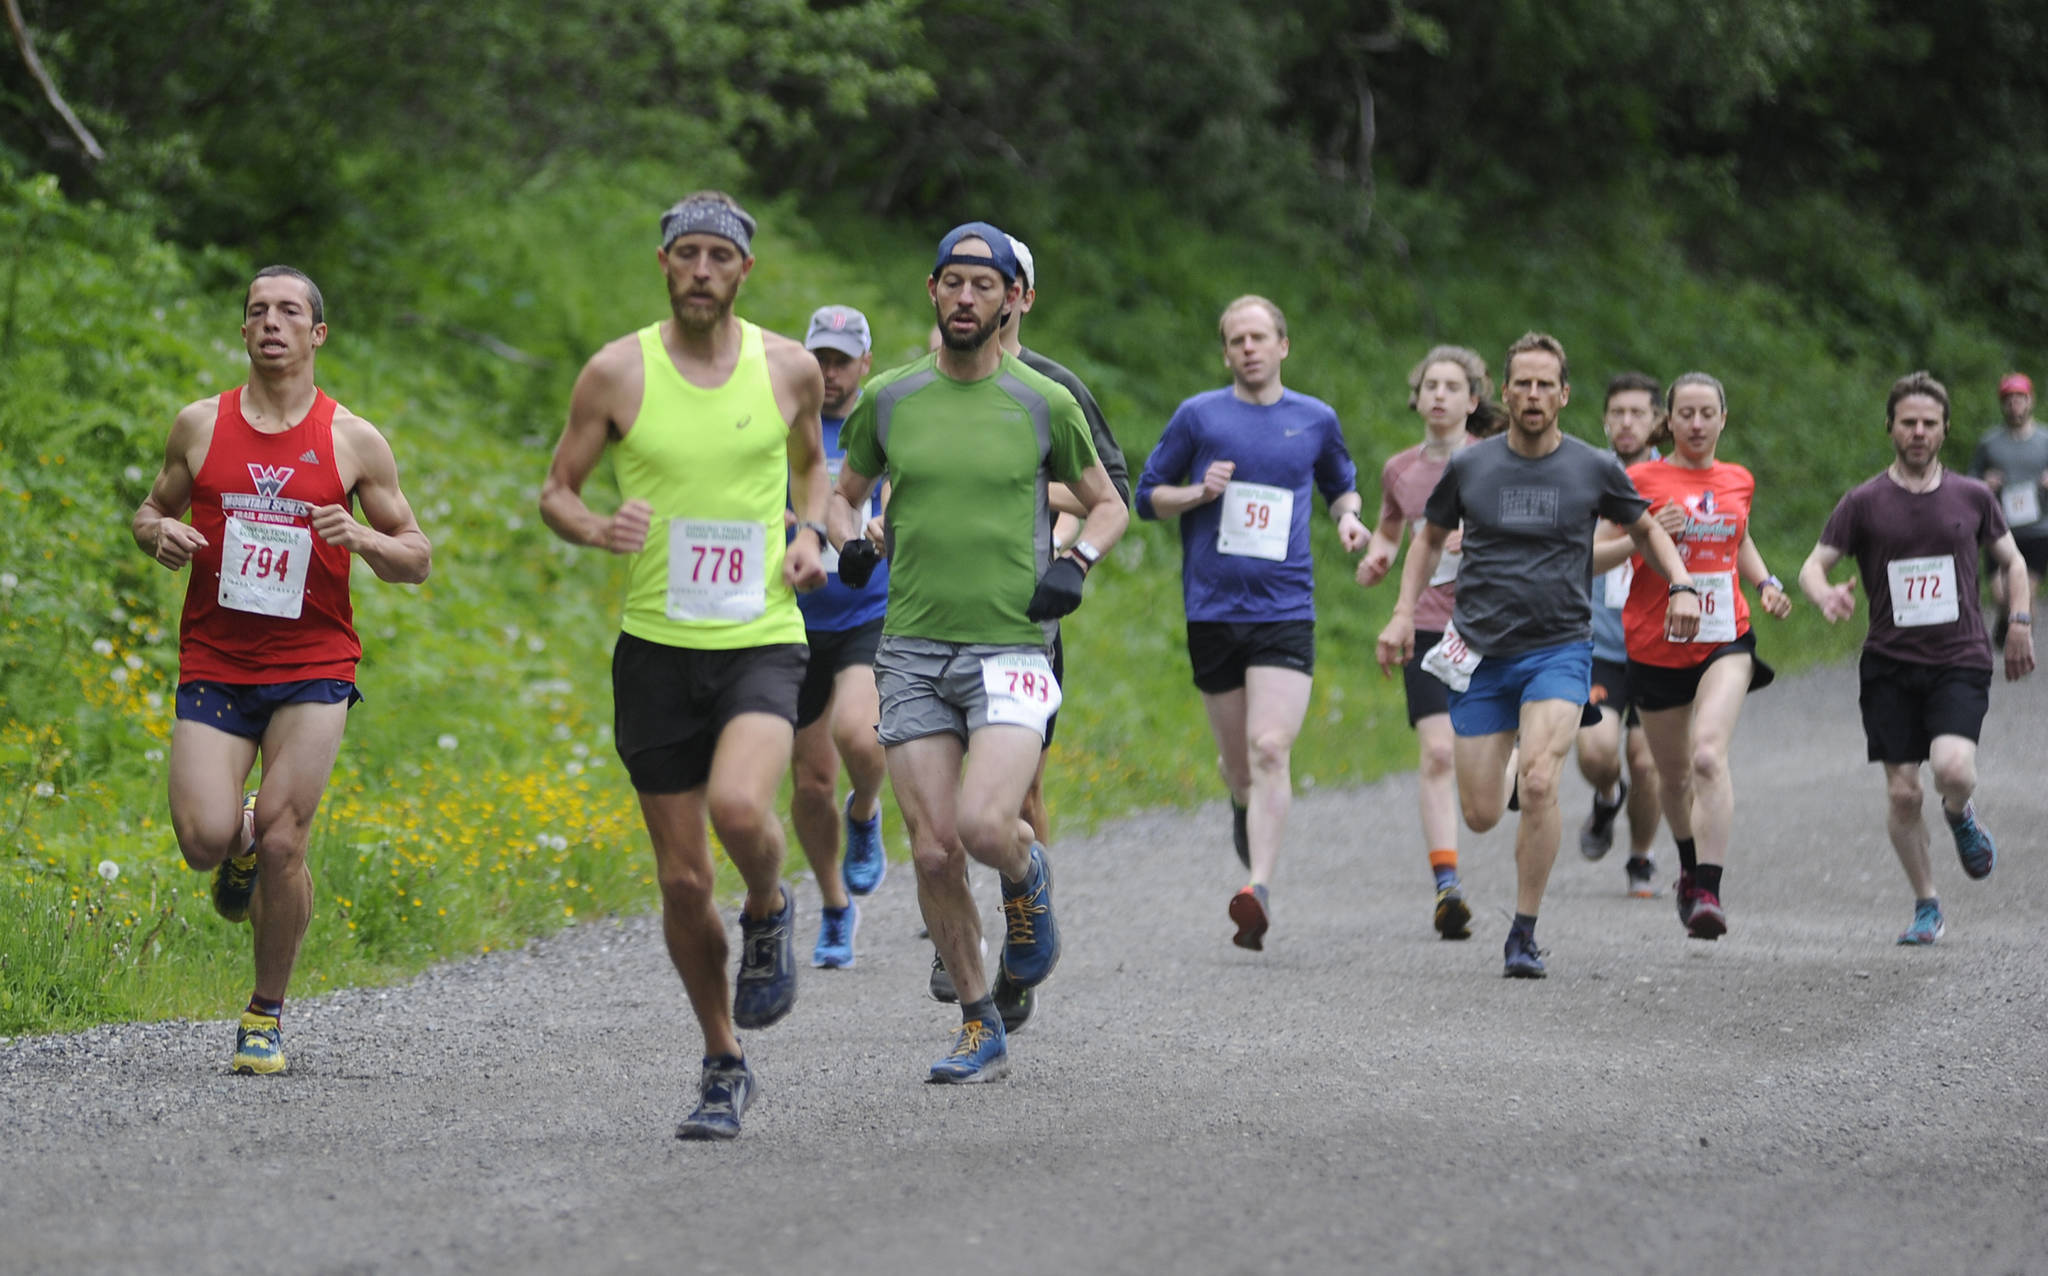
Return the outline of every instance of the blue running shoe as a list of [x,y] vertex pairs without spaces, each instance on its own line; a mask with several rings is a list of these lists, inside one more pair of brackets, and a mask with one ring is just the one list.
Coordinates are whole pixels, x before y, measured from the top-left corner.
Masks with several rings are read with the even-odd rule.
[[873,817],[865,821],[856,821],[850,814],[854,794],[849,791],[843,811],[845,834],[845,852],[842,862],[842,879],[847,890],[856,896],[865,896],[876,890],[886,877],[887,861],[880,829],[881,815],[879,808]]
[[820,928],[811,961],[813,968],[851,969],[855,963],[853,944],[859,921],[858,906],[850,900],[844,909],[822,908]]
[[731,1140],[740,1134],[741,1119],[754,1093],[754,1081],[744,1058],[705,1057],[700,1082],[700,1100],[697,1106],[676,1128],[676,1137],[680,1140]]
[[1513,978],[1538,979],[1546,977],[1546,969],[1531,933],[1512,928],[1506,941],[1504,957],[1504,977]]
[[768,1027],[788,1014],[796,999],[796,971],[793,954],[794,898],[786,885],[781,887],[784,899],[783,911],[772,917],[755,921],[741,913],[742,950],[733,1005],[733,1021],[736,1026],[749,1029]]
[[1006,1034],[998,1017],[993,1023],[980,1019],[964,1022],[957,1032],[949,1055],[930,1067],[929,1082],[936,1084],[974,1084],[995,1081],[1008,1073]]
[[1022,883],[1014,883],[1002,878],[1002,906],[1008,929],[1001,963],[1017,984],[1027,988],[1036,986],[1050,976],[1060,956],[1060,939],[1052,902],[1052,875],[1042,844],[1031,844],[1029,872]]
[[1912,924],[1898,937],[1897,944],[1907,946],[1919,946],[1930,945],[1938,941],[1945,933],[1945,924],[1938,901],[1917,902]]
[[287,1063],[281,1044],[281,1027],[277,1017],[246,1011],[240,1017],[237,1034],[237,1046],[232,1062],[232,1072],[245,1075],[274,1075],[286,1071]]
[[1971,879],[1982,880],[1991,874],[1996,864],[1996,846],[1991,836],[1978,822],[1975,816],[1973,803],[1968,803],[1958,816],[1948,816],[1944,806],[1943,813],[1949,824],[1963,869]]

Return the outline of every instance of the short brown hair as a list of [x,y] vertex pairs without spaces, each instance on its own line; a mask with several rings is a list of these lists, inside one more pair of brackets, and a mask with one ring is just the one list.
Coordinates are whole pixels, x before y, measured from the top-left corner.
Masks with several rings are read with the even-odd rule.
[[1560,384],[1569,385],[1569,373],[1567,356],[1563,347],[1557,339],[1546,333],[1532,331],[1526,333],[1509,346],[1503,365],[1505,378],[1511,378],[1513,359],[1517,354],[1531,352],[1541,352],[1553,355],[1560,362]]
[[247,309],[248,295],[253,289],[254,283],[265,278],[284,277],[297,279],[304,284],[307,292],[313,326],[324,324],[324,300],[318,287],[311,278],[299,269],[286,265],[271,265],[261,269],[252,277],[245,293],[245,314]]
[[1888,432],[1894,422],[1896,406],[1906,397],[1919,396],[1929,397],[1940,404],[1944,428],[1950,423],[1950,398],[1945,386],[1925,370],[1918,370],[1896,380],[1891,388],[1887,401],[1886,426]]
[[1252,306],[1263,307],[1273,319],[1278,337],[1287,338],[1287,323],[1283,312],[1274,302],[1260,295],[1246,294],[1231,301],[1220,314],[1218,324],[1219,341],[1224,340],[1223,323],[1232,312]]
[[1641,391],[1649,394],[1652,411],[1660,416],[1664,414],[1666,403],[1661,383],[1655,378],[1641,371],[1625,371],[1612,377],[1607,386],[1603,407],[1610,405],[1613,398],[1619,393]]

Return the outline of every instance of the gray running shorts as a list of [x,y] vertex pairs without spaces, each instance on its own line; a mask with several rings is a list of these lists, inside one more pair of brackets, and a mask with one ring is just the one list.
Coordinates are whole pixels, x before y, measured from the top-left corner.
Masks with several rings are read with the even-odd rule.
[[965,644],[911,637],[884,635],[873,660],[880,703],[879,741],[886,747],[949,731],[966,742],[972,732],[989,724],[981,662],[984,657],[1046,650],[1038,645]]

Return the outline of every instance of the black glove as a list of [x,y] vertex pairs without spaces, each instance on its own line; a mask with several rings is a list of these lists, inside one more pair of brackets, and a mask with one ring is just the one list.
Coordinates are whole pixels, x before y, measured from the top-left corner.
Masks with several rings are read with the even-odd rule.
[[880,558],[879,552],[871,540],[864,536],[857,536],[846,541],[840,549],[838,571],[841,581],[849,587],[857,589],[865,587],[871,578]]
[[1063,617],[1074,611],[1081,604],[1085,571],[1075,559],[1068,555],[1055,561],[1040,581],[1027,607],[1027,618],[1032,621],[1044,621]]

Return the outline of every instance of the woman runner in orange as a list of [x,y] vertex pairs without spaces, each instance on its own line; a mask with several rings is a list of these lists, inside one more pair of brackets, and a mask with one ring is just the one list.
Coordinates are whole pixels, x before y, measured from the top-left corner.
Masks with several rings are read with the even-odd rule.
[[[1726,423],[1726,394],[1719,380],[1701,371],[1678,376],[1667,394],[1672,455],[1632,466],[1628,474],[1678,548],[1695,585],[1674,586],[1639,558],[1624,611],[1630,696],[1638,707],[1661,783],[1664,809],[1682,864],[1675,897],[1679,916],[1692,938],[1715,939],[1728,928],[1720,897],[1733,817],[1733,792],[1727,764],[1729,746],[1745,695],[1772,682],[1774,671],[1758,658],[1742,582],[1757,589],[1762,608],[1781,619],[1790,613],[1790,600],[1778,579],[1770,573],[1748,532],[1755,480],[1744,467],[1717,459],[1716,450]],[[1691,641],[1672,641],[1665,633],[1664,614],[1669,593],[1688,588],[1699,594],[1700,631]],[[1623,536],[1606,536],[1595,554],[1596,573],[1619,564],[1629,543]]]

